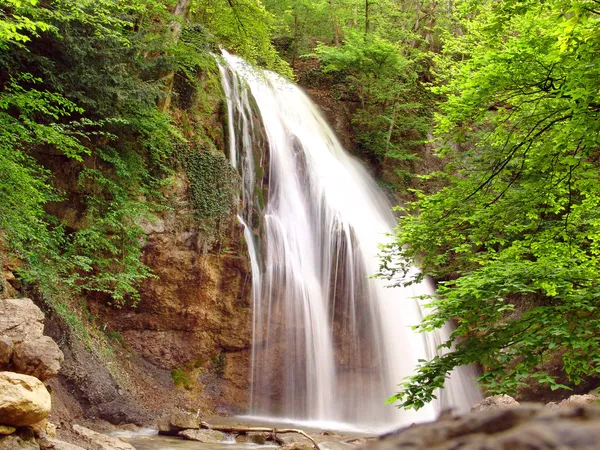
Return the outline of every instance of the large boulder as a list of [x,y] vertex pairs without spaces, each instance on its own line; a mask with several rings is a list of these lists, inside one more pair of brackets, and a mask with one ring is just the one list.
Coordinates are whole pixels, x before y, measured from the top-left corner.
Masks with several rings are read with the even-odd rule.
[[176,412],[161,418],[157,425],[159,434],[176,436],[182,431],[192,429],[200,429],[200,419],[193,414],[186,412]]
[[73,425],[73,430],[78,436],[82,440],[82,444],[93,450],[136,450],[133,446],[123,441],[118,438],[102,434],[79,425]]
[[472,407],[471,410],[473,412],[488,411],[487,410],[512,408],[520,404],[513,398],[507,395],[496,395],[494,396],[488,397],[483,400]]
[[29,340],[33,340],[43,335],[44,324],[43,326],[44,315],[41,310],[29,299],[24,298],[20,299],[10,299],[0,300],[0,335],[9,337],[15,344]]
[[44,325],[44,316],[41,310],[29,299],[10,299],[0,300],[0,369],[13,371],[37,377],[43,381],[47,380],[56,376],[64,359],[64,355],[56,343],[49,337],[43,335]]
[[186,439],[200,442],[205,443],[219,443],[225,440],[225,436],[222,432],[214,430],[204,429],[190,429],[179,432],[178,435]]
[[13,367],[16,371],[34,376],[44,381],[55,377],[58,373],[64,360],[64,355],[55,342],[49,336],[41,336],[33,340],[23,341],[15,346],[12,358],[12,363]]
[[458,449],[473,450],[546,450],[552,449],[569,450],[596,450],[600,448],[600,408],[593,405],[565,408],[558,411],[552,411],[537,405],[525,404],[518,407],[493,409],[469,413],[458,417],[444,416],[434,422],[413,425],[386,435],[366,445],[362,450],[390,450],[399,449],[422,450],[454,450]]
[[49,392],[40,380],[31,376],[10,372],[0,372],[0,423],[3,425],[16,426],[18,427],[32,425],[43,420],[49,415],[51,407],[51,398]]

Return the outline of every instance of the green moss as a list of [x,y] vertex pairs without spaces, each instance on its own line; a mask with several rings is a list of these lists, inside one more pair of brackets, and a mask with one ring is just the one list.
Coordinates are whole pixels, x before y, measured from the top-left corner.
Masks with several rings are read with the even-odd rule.
[[171,370],[171,377],[176,387],[183,387],[186,389],[192,389],[192,382],[186,372],[183,368],[175,368]]
[[219,354],[215,355],[211,358],[211,362],[212,362],[215,374],[219,377],[221,377],[224,375],[226,366],[226,354],[223,350]]
[[226,231],[237,209],[237,205],[239,177],[237,173],[231,166],[224,154],[213,150],[192,149],[186,152],[184,159],[184,167],[190,183],[190,199],[194,209],[194,216],[207,236],[209,245],[223,240]]

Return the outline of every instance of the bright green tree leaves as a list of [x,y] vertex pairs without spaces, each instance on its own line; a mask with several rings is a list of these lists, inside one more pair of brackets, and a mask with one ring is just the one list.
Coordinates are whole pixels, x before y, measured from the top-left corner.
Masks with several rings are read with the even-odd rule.
[[446,37],[445,51],[437,59],[437,75],[446,82],[436,91],[447,98],[437,116],[438,132],[443,146],[439,153],[447,162],[444,173],[436,174],[447,186],[432,195],[425,195],[407,208],[415,214],[403,217],[397,230],[397,240],[384,261],[383,272],[391,275],[398,269],[391,268],[398,254],[420,264],[424,273],[440,279],[439,296],[431,300],[431,314],[419,328],[425,330],[442,326],[446,321],[458,319],[458,325],[452,337],[456,347],[447,355],[422,364],[396,397],[404,407],[419,407],[430,400],[452,367],[479,362],[484,371],[480,380],[490,393],[515,393],[524,383],[539,382],[553,389],[564,388],[555,375],[546,372],[546,363],[558,355],[562,360],[566,383],[572,386],[600,372],[596,355],[600,352],[599,296],[600,267],[597,263],[600,249],[600,165],[597,158],[600,130],[600,16],[593,8],[598,6],[594,1],[508,1],[500,2],[463,2],[462,35]]

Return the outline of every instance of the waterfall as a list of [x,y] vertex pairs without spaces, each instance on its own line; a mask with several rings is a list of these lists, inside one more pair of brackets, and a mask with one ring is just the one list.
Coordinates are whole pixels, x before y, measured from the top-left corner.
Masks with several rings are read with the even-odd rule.
[[381,429],[435,418],[440,409],[449,404],[464,409],[477,400],[478,392],[469,376],[462,372],[455,373],[440,396],[441,400],[418,411],[403,411],[384,403],[397,389],[397,383],[412,373],[419,360],[431,358],[448,336],[448,329],[437,334],[423,335],[412,331],[411,326],[421,323],[422,311],[417,296],[433,293],[430,282],[405,288],[386,288],[384,282],[370,278],[378,269],[378,250],[395,224],[390,205],[365,168],[344,150],[318,109],[301,89],[273,73],[252,68],[240,58],[224,51],[220,66],[223,88],[227,98],[230,163],[239,170],[242,178],[242,205],[240,217],[249,251],[253,280],[253,345],[252,349],[250,414],[298,420],[344,423],[371,429]]

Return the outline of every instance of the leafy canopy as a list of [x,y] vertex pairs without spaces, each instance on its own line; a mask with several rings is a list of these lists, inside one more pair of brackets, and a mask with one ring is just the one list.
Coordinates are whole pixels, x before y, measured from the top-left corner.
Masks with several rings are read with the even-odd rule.
[[[441,280],[436,297],[428,300],[431,312],[417,328],[422,331],[434,330],[455,319],[457,326],[446,346],[451,349],[447,354],[422,363],[414,376],[406,379],[395,399],[405,408],[419,408],[432,399],[451,369],[459,365],[479,363],[484,371],[479,380],[489,393],[514,393],[527,383],[536,382],[554,389],[567,389],[600,372],[600,285],[600,253],[600,162],[598,158],[600,127],[600,17],[595,0],[502,1],[461,2],[460,16],[464,34],[446,35],[444,51],[436,60],[437,75],[445,83],[435,91],[446,97],[437,116],[437,132],[442,144],[439,155],[447,162],[443,171],[429,175],[444,182],[445,187],[430,195],[419,193],[420,199],[404,208],[411,213],[400,220],[394,244],[386,249],[381,275],[395,280],[406,263],[419,264],[425,274]],[[548,361],[559,356],[566,376],[561,380],[547,371]]]

